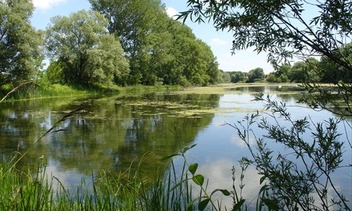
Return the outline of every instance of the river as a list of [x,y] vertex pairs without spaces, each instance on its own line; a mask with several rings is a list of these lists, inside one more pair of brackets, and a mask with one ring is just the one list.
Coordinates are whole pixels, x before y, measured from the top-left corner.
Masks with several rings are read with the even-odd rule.
[[[234,128],[228,125],[243,120],[246,114],[263,111],[263,102],[253,101],[255,93],[262,92],[269,94],[275,99],[286,103],[294,119],[309,116],[312,121],[322,121],[328,118],[338,118],[327,111],[314,111],[307,107],[296,102],[301,90],[296,87],[259,87],[235,88],[223,94],[207,94],[157,93],[127,96],[114,96],[106,98],[93,98],[85,99],[69,98],[23,101],[0,104],[0,154],[3,160],[10,160],[16,152],[28,152],[18,165],[35,169],[40,164],[46,166],[46,172],[58,178],[65,187],[74,187],[80,184],[83,178],[90,180],[92,176],[102,171],[117,172],[138,166],[140,161],[144,173],[150,178],[165,170],[169,162],[161,158],[177,153],[185,147],[197,144],[186,153],[188,162],[199,162],[199,170],[209,181],[209,190],[232,187],[231,170],[233,166],[239,170],[238,161],[244,156],[249,156],[249,152],[244,142],[240,140]],[[250,166],[245,173],[245,188],[243,192],[244,198],[254,203],[260,187],[259,182],[260,177],[254,168]],[[352,169],[348,168],[339,172],[336,176],[338,180],[338,187],[348,198],[352,200]],[[345,145],[344,166],[352,163],[351,149],[346,141]],[[275,150],[285,151],[274,143],[269,143],[270,147]],[[346,132],[341,125],[340,132],[351,137],[352,133],[350,129]],[[47,135],[40,139],[42,134],[54,127]],[[260,136],[265,133],[257,129],[256,134]],[[183,162],[178,158],[174,159],[175,164]],[[78,108],[80,109],[71,115],[70,112]]]

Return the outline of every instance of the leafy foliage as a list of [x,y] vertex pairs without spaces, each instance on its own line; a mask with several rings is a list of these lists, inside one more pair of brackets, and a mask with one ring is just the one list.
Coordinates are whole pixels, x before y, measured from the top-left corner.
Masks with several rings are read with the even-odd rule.
[[96,12],[83,10],[73,14],[69,17],[61,17],[57,16],[52,19],[52,24],[47,31],[47,36],[46,43],[49,55],[53,60],[59,64],[62,69],[57,71],[52,71],[52,75],[62,73],[63,82],[84,85],[107,84],[111,83],[115,77],[119,77],[128,71],[128,61],[124,58],[124,54],[119,42],[114,36],[107,33],[106,28],[108,23],[105,17]]
[[245,72],[241,72],[237,71],[239,72],[234,72],[230,73],[231,75],[231,81],[232,83],[243,82],[247,81],[248,77],[247,74],[243,73]]
[[265,74],[264,75],[264,70],[261,68],[256,68],[254,69],[249,71],[248,76],[248,82],[252,83],[252,82],[264,80]]
[[209,46],[196,38],[190,29],[167,16],[165,9],[159,0],[130,0],[126,1],[110,0],[90,0],[93,9],[104,15],[109,21],[109,32],[119,37],[123,48],[130,62],[131,71],[127,80],[127,84],[135,84],[154,85],[159,83],[166,84],[197,85],[205,85],[217,83],[220,79],[220,73],[218,69],[218,64]]
[[[252,159],[258,171],[262,176],[260,182],[265,184],[261,191],[261,200],[270,208],[284,210],[318,210],[343,209],[350,210],[345,197],[339,193],[338,188],[334,185],[333,173],[347,163],[343,164],[344,141],[340,139],[341,135],[336,130],[341,119],[330,119],[320,123],[314,123],[310,122],[308,116],[301,119],[293,119],[288,111],[284,103],[278,103],[268,98],[257,97],[258,100],[264,100],[266,103],[267,114],[270,118],[264,118],[259,121],[258,126],[268,133],[262,137],[257,137],[251,133],[252,129],[261,115],[257,114],[248,115],[244,121],[240,121],[236,124],[232,125],[237,131],[239,136],[245,143],[250,151]],[[285,147],[286,150],[281,152],[274,152],[268,145],[269,141],[273,141]],[[253,137],[256,141],[254,146],[249,142]],[[348,164],[344,167],[350,168],[352,164]],[[309,134],[312,138],[306,138]]]
[[33,6],[30,0],[4,0],[0,2],[0,79],[1,83],[21,83],[21,82],[33,79],[41,66],[41,62],[43,58],[40,46],[43,44],[42,33],[37,31],[30,25],[30,20],[33,10]]
[[[352,35],[352,16],[350,11],[352,7],[352,2],[348,0],[330,1],[324,1],[314,0],[309,2],[296,0],[284,1],[274,0],[274,1],[216,0],[188,0],[189,10],[181,13],[179,18],[184,20],[188,18],[196,22],[212,21],[218,30],[226,30],[233,34],[233,51],[245,49],[252,47],[257,52],[267,52],[269,61],[277,67],[294,57],[307,60],[312,56],[322,56],[323,71],[324,75],[318,75],[322,81],[337,84],[333,92],[326,92],[325,88],[317,84],[307,84],[320,79],[314,76],[313,80],[305,81],[308,76],[304,76],[307,72],[302,65],[296,67],[294,74],[294,81],[299,81],[306,82],[305,87],[309,92],[314,94],[302,101],[313,107],[320,107],[324,109],[329,109],[326,102],[331,97],[336,98],[335,93],[342,93],[341,103],[348,107],[351,103],[349,96],[351,96],[351,89],[345,84],[350,82],[350,74],[352,70],[352,62],[350,59],[350,46]],[[270,81],[282,81],[286,80],[285,75],[278,74],[283,77],[275,78],[272,74],[269,78]],[[346,78],[341,80],[343,74]]]
[[[347,68],[338,64],[328,57],[326,56],[321,57],[320,65],[322,82],[338,84],[339,82],[350,83],[352,82],[352,72],[351,68]],[[336,54],[338,54],[340,59],[346,62],[347,63],[352,63],[352,43],[349,43],[349,44],[340,48],[336,50]]]
[[189,10],[182,13],[179,18],[190,18],[195,21],[201,22],[207,20],[212,20],[216,28],[220,30],[227,30],[234,34],[233,43],[233,51],[237,50],[246,49],[252,47],[258,52],[264,51],[269,53],[268,59],[276,64],[283,59],[286,59],[293,56],[297,56],[305,58],[311,55],[322,55],[326,56],[336,63],[346,68],[351,69],[351,63],[341,59],[341,52],[335,51],[350,42],[352,27],[350,10],[352,6],[352,2],[348,0],[332,1],[313,1],[307,2],[295,0],[291,1],[260,1],[226,0],[221,1],[211,0],[207,1],[199,0],[188,0]]

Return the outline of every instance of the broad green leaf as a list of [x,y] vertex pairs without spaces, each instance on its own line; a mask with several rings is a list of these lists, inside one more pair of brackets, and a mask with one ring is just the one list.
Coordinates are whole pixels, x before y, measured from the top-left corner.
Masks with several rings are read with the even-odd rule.
[[197,185],[202,186],[204,182],[204,176],[200,175],[196,175],[192,177],[192,179]]
[[214,190],[211,194],[212,195],[217,192],[221,192],[223,195],[228,196],[231,194],[228,190],[224,189],[218,189]]
[[262,176],[260,179],[260,184],[261,184],[265,181],[266,177],[267,176]]
[[208,204],[210,200],[210,198],[209,200],[208,198],[204,200],[199,203],[198,208],[200,211],[204,210]]
[[266,206],[271,210],[279,210],[279,207],[276,201],[272,199],[264,199],[266,198],[262,199]]
[[191,202],[189,205],[188,203],[187,210],[188,211],[193,211],[194,210],[193,205]]
[[233,210],[240,210],[240,209],[243,205],[245,201],[245,199],[241,199],[239,202],[234,205]]
[[195,164],[190,165],[188,169],[191,174],[194,175],[198,167],[198,163],[193,163]]

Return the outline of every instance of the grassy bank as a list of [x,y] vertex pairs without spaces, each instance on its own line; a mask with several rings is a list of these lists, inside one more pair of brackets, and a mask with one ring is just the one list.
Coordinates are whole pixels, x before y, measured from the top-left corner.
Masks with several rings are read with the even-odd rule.
[[215,94],[236,93],[240,93],[244,91],[240,88],[246,88],[265,87],[263,86],[270,87],[279,87],[277,86],[286,87],[297,87],[301,85],[302,84],[294,83],[243,83],[224,83],[226,84],[221,84],[208,86],[204,87],[189,87],[178,91],[179,93],[188,94]]
[[143,86],[141,85],[125,87],[120,87],[115,85],[107,87],[100,86],[92,87],[81,87],[65,85],[58,84],[46,85],[42,85],[34,83],[27,83],[16,87],[11,85],[4,85],[0,87],[0,102],[5,101],[12,101],[34,99],[54,98],[67,97],[72,97],[105,96],[121,94],[122,95],[135,95],[148,93],[155,92],[167,92],[178,91],[184,89],[180,86]]

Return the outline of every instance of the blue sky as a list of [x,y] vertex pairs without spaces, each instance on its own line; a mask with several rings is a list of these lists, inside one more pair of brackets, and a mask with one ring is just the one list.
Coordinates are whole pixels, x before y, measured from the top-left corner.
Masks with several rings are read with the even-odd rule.
[[[195,35],[200,39],[207,43],[211,48],[219,63],[220,68],[225,71],[242,71],[246,72],[257,67],[263,68],[266,73],[273,71],[273,67],[266,61],[266,54],[258,54],[250,50],[240,51],[233,55],[231,53],[232,35],[229,33],[216,31],[212,25],[208,24],[200,24],[188,22],[185,23],[190,27],[191,27]],[[37,29],[45,29],[50,22],[50,18],[58,15],[63,16],[67,16],[72,13],[83,9],[90,10],[90,5],[88,0],[31,0],[36,8],[31,19],[33,26]],[[162,0],[168,10],[168,15],[177,14],[178,11],[183,11],[187,9],[187,0]]]

